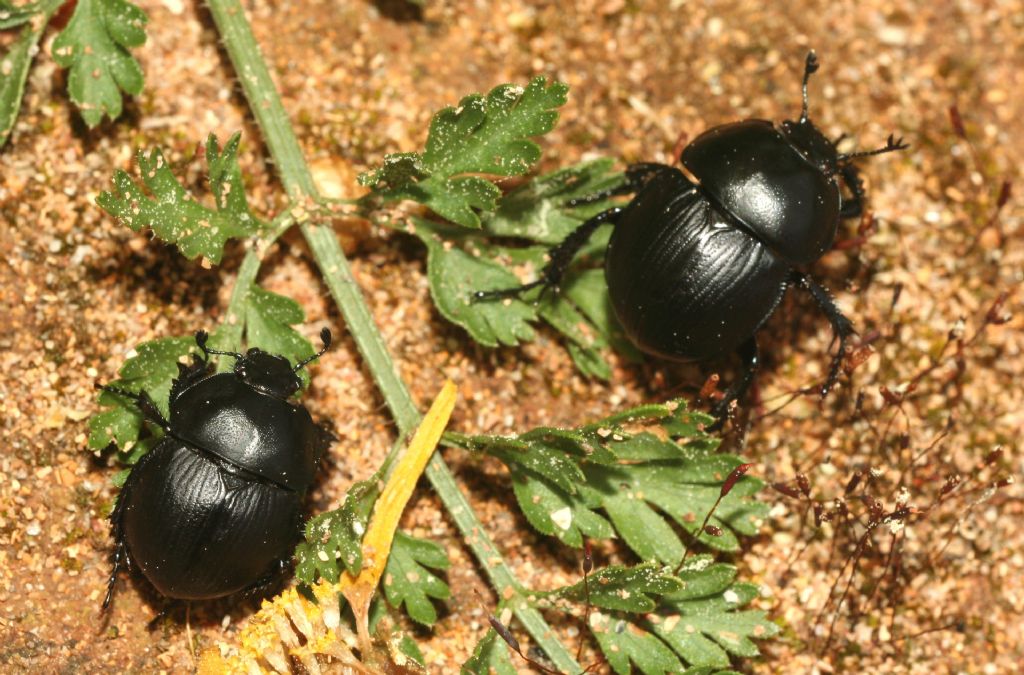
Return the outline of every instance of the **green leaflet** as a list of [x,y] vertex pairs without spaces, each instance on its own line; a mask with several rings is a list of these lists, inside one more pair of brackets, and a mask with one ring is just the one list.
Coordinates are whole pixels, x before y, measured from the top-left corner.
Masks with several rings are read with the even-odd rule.
[[389,605],[397,608],[403,606],[410,618],[424,625],[433,625],[437,620],[437,612],[431,599],[445,600],[450,597],[450,590],[447,584],[428,570],[447,570],[450,564],[443,548],[434,542],[409,536],[400,531],[396,533],[383,578],[383,589]]
[[[512,346],[535,339],[534,323],[545,321],[565,338],[568,351],[581,371],[588,376],[609,380],[612,370],[604,356],[610,344],[630,359],[638,358],[638,352],[624,337],[611,312],[604,278],[598,269],[568,274],[560,293],[534,292],[503,301],[473,302],[474,292],[510,288],[536,278],[546,263],[549,246],[558,243],[589,218],[612,205],[607,199],[577,205],[572,201],[610,190],[622,184],[623,175],[613,170],[611,159],[592,160],[536,177],[505,194],[486,177],[498,178],[525,174],[541,155],[538,146],[528,138],[550,131],[557,117],[556,108],[564,103],[566,86],[536,78],[525,89],[502,84],[485,97],[477,94],[464,98],[458,109],[446,108],[434,116],[424,152],[389,154],[380,168],[359,177],[362,183],[375,189],[365,198],[369,204],[411,199],[427,206],[446,223],[414,217],[411,231],[428,246],[428,274],[432,297],[443,316],[467,330],[474,340],[486,346]],[[579,254],[579,268],[602,255],[611,228],[603,228]]]
[[535,177],[502,197],[495,210],[481,215],[484,231],[491,236],[520,238],[549,246],[557,244],[587,219],[609,207],[608,201],[576,206],[570,206],[570,200],[584,198],[618,186],[623,182],[623,175],[613,169],[613,161],[607,157],[583,162],[572,166]]
[[567,599],[579,603],[586,602],[588,588],[591,607],[640,614],[654,611],[658,606],[660,597],[685,590],[685,583],[671,574],[669,570],[654,563],[644,563],[634,566],[615,565],[600,569],[589,575],[586,585],[583,581],[543,595],[550,599]]
[[8,50],[0,59],[0,149],[4,146],[10,135],[19,112],[30,65],[45,28],[50,18],[62,4],[64,0],[46,0],[16,7],[6,0],[0,0],[0,30],[21,27],[20,33]]
[[[539,531],[572,546],[581,546],[584,538],[620,537],[641,559],[676,565],[717,499],[723,482],[742,461],[737,457],[714,453],[718,442],[701,430],[700,424],[708,424],[708,416],[689,412],[681,401],[669,406],[643,406],[572,430],[540,428],[512,438],[449,435],[449,440],[459,447],[487,452],[509,467],[516,499],[527,520]],[[761,487],[760,480],[743,476],[721,502],[709,522],[722,529],[719,537],[700,532],[699,542],[713,549],[733,551],[739,548],[738,535],[753,535],[767,514],[767,507],[751,498]],[[623,429],[625,424],[659,424],[665,434],[687,432],[681,443],[650,433]],[[679,527],[691,534],[683,539],[676,533]]]
[[77,0],[74,14],[64,30],[55,39],[52,49],[54,59],[61,67],[69,68],[68,93],[79,109],[88,127],[94,127],[100,123],[105,115],[111,119],[117,118],[122,113],[122,93],[138,96],[143,89],[143,74],[140,66],[130,53],[129,49],[143,45],[146,39],[144,27],[148,20],[146,14],[137,6],[125,0]]
[[257,234],[265,225],[252,214],[246,199],[243,181],[237,158],[241,134],[235,133],[221,150],[215,135],[210,135],[205,148],[210,184],[215,200],[215,209],[207,208],[201,204],[178,182],[159,148],[152,149],[148,154],[140,150],[137,160],[142,181],[153,196],[149,197],[125,171],[117,171],[114,177],[115,191],[101,193],[96,201],[104,210],[135,231],[148,227],[163,241],[175,244],[188,259],[202,256],[214,263],[220,263],[226,242],[232,238],[243,238]]
[[[485,246],[479,248],[468,243],[465,248],[453,244],[452,238],[461,236],[461,232],[449,226],[445,226],[420,219],[415,219],[413,232],[428,248],[427,272],[432,296],[438,309],[445,318],[465,328],[475,340],[487,346],[512,345],[532,340],[535,334],[530,324],[538,318],[536,307],[517,299],[510,299],[502,302],[478,303],[472,301],[472,290],[503,288],[518,285],[518,278],[494,260],[500,252]],[[525,262],[532,255],[536,261],[543,253],[539,250],[517,250],[514,255]]]
[[485,635],[477,645],[470,659],[465,662],[460,671],[461,675],[514,675],[518,672],[511,660],[509,649],[492,627]]
[[44,3],[32,3],[16,6],[7,0],[0,0],[0,30],[21,26],[30,20],[34,15],[43,11]]
[[[564,337],[571,355],[581,371],[590,376],[609,379],[612,371],[604,356],[609,345],[617,346],[629,359],[639,354],[623,335],[610,307],[603,272],[598,269],[585,269],[569,273],[558,293],[533,291],[520,298],[478,302],[473,299],[474,292],[516,287],[537,277],[547,260],[548,245],[518,246],[502,245],[495,237],[483,237],[475,232],[414,217],[411,230],[428,248],[427,271],[432,297],[442,315],[467,330],[476,341],[486,346],[512,346],[535,339],[533,324],[543,320]],[[515,191],[506,196],[521,204],[498,219],[485,221],[485,233],[494,225],[505,235],[548,241],[578,226],[594,205],[570,210],[565,204],[572,196],[617,180],[619,175],[607,173],[608,163],[591,162],[536,179],[543,186],[553,183],[562,186],[565,194],[543,187],[531,213],[541,220],[535,221],[523,214],[526,199]],[[609,229],[595,235],[593,243],[600,251],[606,243]],[[568,190],[566,175],[576,178],[579,184],[567,182],[575,188]],[[579,258],[582,265],[588,258],[584,252]],[[599,203],[598,210],[606,207],[606,203]]]
[[[146,342],[139,345],[119,370],[119,378],[108,385],[137,393],[146,391],[166,418],[169,414],[168,401],[172,380],[178,376],[178,364],[186,359],[189,354],[198,351],[193,337],[169,337]],[[123,453],[129,451],[138,439],[142,426],[142,415],[132,401],[113,393],[101,391],[97,399],[98,404],[111,408],[90,417],[89,447],[99,451],[114,442]],[[127,464],[133,464],[141,454],[125,458]]]
[[[672,574],[671,569],[648,563],[633,567],[613,566],[593,572],[587,579],[591,607],[589,626],[612,669],[617,673],[631,673],[633,667],[647,675],[685,672],[703,675],[728,669],[731,657],[753,658],[760,654],[754,641],[776,635],[780,630],[762,611],[742,609],[758,596],[758,587],[748,583],[735,583],[736,567],[714,562],[708,555],[690,557],[678,575]],[[577,614],[587,597],[583,581],[574,585],[538,595],[541,606]]]
[[305,541],[298,545],[296,551],[296,577],[310,586],[322,577],[335,584],[339,579],[341,572],[340,564],[354,576],[362,570],[362,540],[374,505],[380,493],[380,482],[376,476],[368,480],[355,483],[349,490],[342,506],[335,510],[320,514],[308,520],[305,526]]
[[411,200],[424,204],[441,217],[465,227],[480,228],[481,222],[476,210],[493,211],[502,191],[485,176],[504,177],[524,175],[540,157],[540,149],[530,138],[544,134],[552,129],[557,119],[556,109],[566,102],[567,85],[556,82],[549,84],[544,77],[536,77],[524,88],[506,84],[495,88],[485,96],[476,94],[464,97],[457,108],[449,107],[434,114],[424,152],[389,155],[381,168],[360,177],[361,183],[378,189],[377,196],[386,201]]

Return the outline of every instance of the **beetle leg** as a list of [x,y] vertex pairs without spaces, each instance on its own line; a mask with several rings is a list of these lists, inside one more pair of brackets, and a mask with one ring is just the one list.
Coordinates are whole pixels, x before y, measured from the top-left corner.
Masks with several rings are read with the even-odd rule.
[[148,393],[144,391],[138,393],[116,387],[105,385],[96,385],[97,388],[132,400],[143,415],[145,419],[158,425],[166,431],[170,431],[170,425]]
[[128,552],[124,541],[123,522],[123,514],[125,499],[124,491],[117,497],[117,503],[110,516],[110,520],[115,541],[112,570],[108,579],[106,595],[103,601],[101,611],[107,610],[111,602],[116,584],[118,573],[122,564],[128,565]]
[[861,216],[863,209],[863,204],[865,193],[863,183],[859,177],[859,173],[855,166],[851,164],[844,164],[840,169],[840,174],[844,183],[848,188],[852,194],[852,198],[843,202],[840,211],[840,219],[846,219],[857,218]]
[[830,367],[828,377],[820,391],[823,398],[827,395],[838,379],[840,369],[848,342],[856,333],[852,323],[839,309],[828,292],[808,275],[798,271],[793,271],[791,280],[801,285],[809,292],[828,319],[839,342],[838,353],[833,357]]
[[714,431],[720,429],[727,418],[732,403],[742,397],[750,386],[753,380],[759,365],[759,355],[756,336],[752,336],[738,348],[737,352],[744,361],[744,369],[741,377],[728,388],[723,398],[713,406],[709,413],[718,419],[708,430]]
[[613,207],[594,216],[579,226],[560,243],[549,250],[549,260],[542,270],[538,279],[534,282],[511,288],[487,291],[476,291],[472,297],[473,301],[488,301],[518,296],[527,291],[537,287],[557,289],[573,258],[601,225],[614,222],[623,211],[622,207]]
[[573,199],[566,203],[571,207],[589,204],[603,200],[609,197],[637,192],[642,187],[654,176],[666,170],[672,170],[672,167],[657,163],[636,163],[627,167],[625,174],[625,181],[618,186],[583,197]]

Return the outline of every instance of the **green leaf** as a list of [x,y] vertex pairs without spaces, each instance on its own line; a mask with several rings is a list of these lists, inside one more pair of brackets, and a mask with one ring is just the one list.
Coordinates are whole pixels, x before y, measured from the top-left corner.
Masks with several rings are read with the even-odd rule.
[[308,520],[305,526],[305,541],[298,545],[295,552],[297,579],[308,585],[312,585],[321,577],[335,584],[339,580],[341,572],[339,561],[350,574],[357,575],[362,568],[362,540],[374,505],[380,493],[380,482],[376,476],[368,480],[355,483],[349,490],[342,506],[338,509],[320,514]]
[[[573,546],[582,546],[583,537],[600,538],[620,537],[641,559],[676,565],[720,495],[723,482],[742,461],[735,455],[713,454],[718,442],[700,429],[706,416],[688,411],[681,401],[668,405],[638,407],[574,429],[563,430],[540,428],[512,437],[448,435],[448,441],[463,448],[485,452],[502,461],[509,468],[517,501],[525,517],[537,530]],[[709,522],[722,530],[719,537],[700,532],[699,542],[713,549],[732,551],[739,549],[738,534],[753,535],[767,514],[767,506],[751,499],[763,484],[752,476],[743,476],[719,504]],[[662,427],[662,436],[623,427],[657,423]],[[671,431],[686,431],[682,441],[665,438]],[[691,534],[684,540],[677,532],[681,529]]]
[[143,73],[138,63],[131,55],[129,49],[143,45],[146,39],[144,27],[149,19],[139,7],[124,0],[77,0],[74,13],[66,27],[55,39],[52,49],[54,59],[61,67],[69,68],[68,89],[71,98],[79,108],[83,118],[89,127],[97,126],[105,115],[113,120],[122,113],[122,93],[137,96],[143,89]]
[[[415,639],[407,634],[403,634],[397,644],[398,650],[401,654],[415,663],[419,667],[420,671],[425,671],[425,664],[426,660]],[[399,666],[405,665],[396,660],[395,664]]]
[[648,633],[635,622],[615,614],[595,613],[591,615],[590,628],[609,664],[616,673],[627,675],[632,672],[630,662],[634,663],[639,670],[647,675],[664,675],[681,672],[684,667],[670,648],[656,636]]
[[427,569],[446,570],[450,564],[443,548],[434,542],[410,536],[398,531],[395,537],[385,571],[383,583],[385,595],[389,604],[397,609],[403,605],[410,618],[422,624],[433,625],[437,620],[437,612],[430,598],[445,600],[451,596],[448,585]]
[[477,645],[470,659],[463,664],[460,671],[461,675],[514,675],[518,672],[511,660],[509,648],[492,628],[486,634]]
[[512,287],[520,283],[517,277],[489,257],[490,250],[465,250],[445,239],[444,234],[449,228],[420,219],[415,219],[414,232],[428,247],[427,273],[432,296],[441,314],[450,321],[464,327],[476,341],[487,346],[513,345],[534,339],[534,331],[529,324],[537,319],[536,308],[516,298],[500,302],[473,302],[472,291]]
[[552,129],[557,119],[556,109],[565,103],[568,86],[557,82],[549,84],[543,77],[537,77],[525,88],[508,85],[497,86],[486,97],[476,94],[464,97],[457,108],[448,107],[435,114],[432,120],[425,151],[421,154],[406,153],[388,156],[383,167],[362,177],[360,182],[377,188],[379,197],[386,201],[409,199],[423,204],[445,219],[466,227],[479,228],[481,223],[476,210],[494,211],[501,193],[500,189],[484,176],[507,177],[526,174],[540,156],[540,149],[530,138],[544,134]]
[[558,244],[587,219],[611,207],[611,201],[605,200],[574,207],[570,206],[570,200],[587,197],[616,187],[623,182],[623,174],[612,169],[613,161],[609,157],[582,162],[573,166],[539,176],[518,187],[502,197],[496,210],[481,215],[484,229],[489,235],[519,238],[548,245]]
[[547,252],[544,247],[506,248],[484,244],[453,228],[416,218],[412,232],[428,246],[427,270],[432,296],[442,316],[466,329],[476,341],[487,346],[512,345],[531,340],[536,336],[531,324],[542,319],[568,339],[570,352],[581,371],[591,376],[608,380],[612,370],[603,355],[612,324],[609,313],[600,318],[602,325],[596,325],[572,303],[575,296],[593,304],[592,297],[597,294],[599,304],[606,296],[603,275],[571,276],[564,282],[562,294],[546,294],[539,303],[535,303],[536,291],[523,299],[511,298],[500,301],[474,301],[473,295],[475,291],[504,289],[521,285],[524,281],[507,269],[505,264],[512,263],[532,271],[526,275],[532,279],[543,266]]
[[[750,658],[760,655],[754,640],[772,637],[780,631],[778,625],[768,620],[764,612],[759,610],[738,611],[758,596],[758,586],[751,584],[732,584],[723,588],[711,581],[709,592],[702,597],[696,597],[696,591],[687,585],[688,600],[668,601],[661,610],[661,616],[651,620],[653,632],[670,646],[680,656],[691,665],[725,667],[729,665],[729,655]],[[703,575],[735,577],[735,569],[727,565],[710,565],[703,570],[694,569],[693,562],[688,561],[690,568],[689,581],[695,585],[701,584],[695,579]]]
[[201,256],[216,264],[220,262],[225,244],[229,239],[253,236],[265,225],[252,214],[245,197],[242,176],[237,161],[240,134],[235,133],[221,150],[215,135],[210,134],[207,142],[206,152],[211,188],[215,198],[215,210],[203,206],[176,180],[160,149],[154,148],[148,154],[140,151],[137,158],[142,180],[154,197],[150,198],[126,172],[117,171],[114,177],[115,191],[101,193],[96,201],[104,210],[135,231],[149,226],[162,241],[176,244],[184,256],[190,259]]
[[611,524],[597,512],[596,505],[581,494],[572,494],[558,487],[540,476],[514,464],[510,468],[514,493],[524,515],[532,526],[543,534],[556,537],[563,542],[574,547],[582,547],[584,538],[609,539],[616,535]]
[[16,7],[6,0],[0,0],[0,29],[6,29],[22,26],[21,32],[0,60],[0,149],[5,145],[13,128],[20,109],[29,68],[45,28],[51,16],[61,5],[64,0],[48,0]]
[[[247,296],[244,310],[245,324],[245,341],[249,348],[257,347],[266,352],[287,358],[292,365],[297,364],[316,353],[310,341],[292,327],[305,321],[305,313],[299,304],[290,298],[273,293],[253,284]],[[298,372],[304,384],[308,384],[308,372],[304,369]]]
[[[414,217],[411,231],[428,246],[428,275],[432,296],[443,316],[466,329],[476,341],[486,346],[514,345],[534,339],[533,324],[543,320],[565,338],[569,353],[583,374],[602,379],[611,378],[611,368],[605,357],[609,344],[631,360],[639,360],[639,352],[625,336],[610,305],[603,270],[581,268],[599,261],[610,234],[610,228],[601,228],[581,254],[577,256],[558,293],[533,290],[520,297],[494,301],[473,301],[474,292],[515,288],[536,279],[548,260],[550,242],[558,242],[592,215],[610,206],[609,200],[571,207],[570,200],[618,185],[622,174],[610,172],[610,160],[593,160],[534,179],[501,198],[496,211],[483,213],[483,232],[476,232]],[[532,246],[504,243],[501,237],[539,242]]]
[[[147,392],[165,417],[169,416],[168,399],[172,381],[179,375],[178,364],[184,361],[189,354],[198,351],[193,337],[169,337],[141,343],[130,355],[119,371],[119,378],[108,385],[136,393]],[[114,442],[123,454],[133,449],[142,428],[143,417],[133,401],[122,396],[103,390],[97,398],[99,404],[111,408],[93,416],[89,422],[90,433],[88,445],[93,450],[103,449]],[[133,464],[142,455],[133,453],[122,458],[127,464]]]
[[[684,547],[670,524],[669,519],[694,536],[719,495],[722,483],[732,470],[742,462],[738,457],[726,455],[708,455],[689,460],[630,462],[611,467],[599,466],[586,467],[587,483],[602,495],[601,503],[627,545],[645,560],[656,559],[667,564],[677,564],[681,558]],[[761,486],[761,482],[751,477],[743,477],[721,502],[709,522],[723,530],[717,538],[701,531],[699,541],[712,548],[727,551],[739,550],[738,534],[754,535],[767,513],[767,506],[748,500]]]
[[619,565],[603,568],[589,575],[585,584],[582,580],[574,585],[559,589],[546,595],[550,598],[567,599],[582,603],[589,599],[593,607],[635,613],[645,613],[653,611],[658,607],[658,597],[684,590],[684,583],[672,575],[669,570],[653,563],[646,563],[631,567]]
[[[532,325],[542,320],[566,338],[569,353],[581,371],[592,378],[611,379],[611,367],[604,356],[609,345],[635,361],[640,354],[625,337],[610,307],[603,272],[576,274],[575,270],[565,277],[561,295],[539,293],[539,289],[521,298],[473,302],[475,292],[514,288],[536,278],[545,265],[550,246],[560,242],[585,221],[614,204],[607,198],[574,205],[573,201],[615,189],[624,181],[610,159],[592,160],[536,177],[502,196],[500,189],[486,178],[525,175],[540,156],[540,149],[530,138],[549,132],[557,120],[557,108],[565,103],[567,86],[537,77],[525,89],[503,84],[484,96],[474,94],[463,99],[458,108],[447,108],[434,115],[424,153],[389,154],[380,168],[360,176],[361,183],[374,189],[368,199],[385,203],[408,199],[424,204],[449,223],[435,223],[415,218],[412,232],[428,246],[428,274],[432,297],[444,317],[466,329],[476,341],[486,346],[516,345],[536,337]],[[599,262],[612,228],[601,228],[577,257],[575,268]],[[523,240],[544,246],[521,247]],[[513,274],[510,267],[521,267],[522,274]],[[483,229],[476,234],[464,228]]]
[[715,562],[709,555],[689,557],[679,575],[673,575],[669,569],[648,563],[633,567],[613,566],[594,572],[583,582],[544,593],[536,593],[534,602],[542,608],[576,614],[588,598],[592,608],[589,616],[591,629],[612,668],[619,673],[631,673],[631,662],[642,674],[682,673],[684,663],[696,673],[716,672],[730,665],[730,656],[749,658],[759,654],[754,640],[769,638],[779,632],[778,626],[768,620],[761,610],[742,610],[758,596],[758,586],[747,583],[735,583],[736,569],[730,565]]
[[[0,30],[4,30],[20,26],[26,23],[36,14],[41,12],[41,7],[42,3],[31,3],[17,6],[6,0],[0,0]],[[1,71],[6,75],[8,71]]]

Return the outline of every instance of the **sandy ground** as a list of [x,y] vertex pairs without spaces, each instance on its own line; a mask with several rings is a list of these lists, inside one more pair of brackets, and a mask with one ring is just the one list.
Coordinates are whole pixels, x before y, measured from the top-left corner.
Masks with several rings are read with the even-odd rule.
[[[725,440],[755,462],[758,474],[793,487],[797,473],[806,474],[811,496],[829,511],[857,471],[872,473],[847,499],[850,517],[816,529],[805,499],[766,490],[773,517],[737,564],[767,589],[761,603],[785,628],[759,661],[743,666],[757,672],[1013,673],[1024,660],[1024,511],[1019,484],[987,491],[992,482],[1021,473],[1022,387],[1021,228],[1024,7],[1020,2],[890,3],[699,3],[596,0],[562,3],[428,1],[421,16],[402,2],[259,2],[246,4],[305,149],[325,175],[365,170],[388,152],[420,147],[431,112],[469,92],[546,73],[573,87],[560,125],[543,144],[550,168],[594,155],[668,162],[677,136],[742,117],[795,117],[803,55],[814,46],[823,65],[812,86],[812,116],[830,134],[849,132],[861,147],[874,147],[896,130],[913,149],[865,165],[873,219],[840,234],[844,244],[814,268],[861,330],[863,361],[821,409],[807,396],[777,410],[789,393],[816,381],[827,364],[828,326],[806,298],[792,295],[762,334],[765,365],[754,401]],[[113,497],[112,466],[84,451],[87,417],[95,411],[93,382],[112,379],[126,352],[142,341],[212,326],[222,312],[242,251],[232,246],[221,268],[199,271],[171,249],[119,226],[93,204],[116,168],[129,168],[136,147],[163,144],[197,190],[202,176],[188,159],[208,133],[244,132],[242,158],[254,207],[267,215],[280,206],[280,193],[205,10],[197,3],[145,0],[150,40],[137,54],[148,78],[145,92],[118,122],[87,132],[65,101],[62,75],[44,54],[33,69],[17,133],[0,158],[0,672],[185,672],[193,666],[183,623],[174,619],[145,630],[161,605],[141,583],[126,583],[106,624],[98,614],[111,549],[105,517]],[[718,363],[699,368],[616,363],[613,384],[583,380],[551,333],[523,349],[484,350],[438,316],[427,295],[422,247],[405,237],[374,232],[353,251],[355,273],[405,378],[422,404],[451,376],[464,394],[452,425],[462,431],[506,432],[539,424],[571,424],[632,404],[694,391]],[[336,505],[350,482],[369,475],[394,440],[389,420],[299,237],[287,237],[262,271],[261,282],[306,307],[308,336],[329,324],[341,340],[315,370],[309,405],[340,437],[312,503],[316,511]],[[448,547],[454,596],[434,634],[417,633],[433,672],[454,672],[483,632],[489,591],[428,488],[420,489],[403,525]],[[447,456],[522,580],[540,588],[575,580],[576,555],[540,540],[517,513],[497,467],[450,451]],[[194,610],[191,623],[198,648],[234,635],[253,605],[223,600]],[[920,509],[907,528],[875,528],[855,567],[840,571],[868,524],[873,498],[889,510],[908,503]],[[965,479],[940,505],[936,500],[953,474]],[[1005,180],[1015,193],[997,215],[998,194]],[[841,609],[826,597],[853,581]],[[599,563],[617,559],[614,547],[601,548]],[[949,107],[958,106],[964,134],[951,121]]]

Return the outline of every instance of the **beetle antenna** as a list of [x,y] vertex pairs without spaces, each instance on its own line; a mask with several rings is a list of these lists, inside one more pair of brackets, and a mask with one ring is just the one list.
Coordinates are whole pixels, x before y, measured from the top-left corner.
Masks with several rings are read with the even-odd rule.
[[243,354],[237,352],[221,351],[208,348],[207,343],[209,335],[205,330],[198,330],[195,334],[196,343],[203,352],[205,356],[205,360],[208,362],[211,354],[233,356],[236,360],[244,358]]
[[802,109],[799,121],[802,123],[808,121],[808,83],[811,75],[818,70],[820,65],[817,59],[815,51],[812,50],[808,52],[805,63],[805,69],[802,84]]
[[837,163],[843,163],[855,158],[871,156],[907,149],[909,144],[904,143],[902,137],[896,139],[893,134],[890,134],[884,147],[868,151],[864,151],[846,154],[842,154],[837,157]]
[[312,356],[300,362],[294,367],[293,372],[296,372],[311,362],[319,358],[330,348],[332,341],[332,336],[330,330],[325,326],[320,333],[320,337],[323,345],[321,350]]

